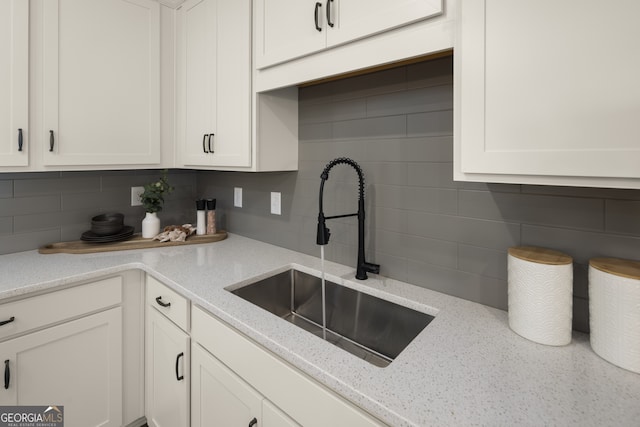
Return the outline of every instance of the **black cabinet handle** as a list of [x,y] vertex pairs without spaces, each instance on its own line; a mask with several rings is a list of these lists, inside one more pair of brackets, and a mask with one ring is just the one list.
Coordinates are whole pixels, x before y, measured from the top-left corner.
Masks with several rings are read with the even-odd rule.
[[257,423],[257,419],[255,418],[253,418],[248,425],[248,427],[252,427],[256,425]]
[[327,0],[327,8],[326,13],[327,23],[330,27],[334,27],[334,24],[331,19],[331,6],[334,0]]
[[163,307],[170,307],[171,305],[171,303],[166,303],[162,301],[162,296],[159,296],[155,299],[157,303],[158,304]]
[[315,27],[317,31],[321,32],[323,30],[322,29],[319,25],[319,8],[323,5],[319,2],[316,2],[315,6],[314,15]]
[[10,365],[9,367],[10,360],[8,359],[3,363],[5,363],[4,380],[4,388],[7,389],[9,388],[10,380]]
[[177,381],[180,381],[184,379],[184,376],[180,375],[179,374],[179,362],[180,358],[184,356],[184,352],[181,352],[181,353],[177,355],[175,367],[175,370]]
[[55,140],[54,135],[54,131],[52,130],[50,130],[50,139],[49,141],[50,147],[49,151],[53,153]]
[[22,128],[19,128],[18,131],[18,151],[23,151],[23,132]]
[[204,134],[203,137],[202,145],[203,151],[204,153],[208,153],[206,143],[207,137],[209,136],[208,134]]
[[214,149],[212,147],[212,141],[214,138],[215,134],[213,133],[209,135],[208,145],[209,153],[214,153]]
[[13,322],[15,319],[15,317],[13,316],[11,317],[7,320],[2,321],[0,322],[0,326],[2,326],[9,323]]

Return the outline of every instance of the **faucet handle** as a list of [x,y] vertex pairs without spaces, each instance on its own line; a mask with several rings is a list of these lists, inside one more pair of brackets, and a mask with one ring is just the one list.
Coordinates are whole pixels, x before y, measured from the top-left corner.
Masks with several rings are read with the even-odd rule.
[[366,262],[364,262],[364,267],[366,271],[375,274],[379,274],[380,269],[380,265],[378,264]]

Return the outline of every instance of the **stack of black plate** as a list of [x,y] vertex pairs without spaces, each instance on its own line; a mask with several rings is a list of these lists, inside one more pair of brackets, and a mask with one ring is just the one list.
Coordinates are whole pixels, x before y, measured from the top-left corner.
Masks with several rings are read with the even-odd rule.
[[119,213],[111,213],[107,214],[102,214],[92,218],[92,229],[83,233],[81,236],[81,240],[94,243],[104,243],[122,241],[130,238],[134,232],[134,227],[130,226],[124,226],[123,221],[124,215]]

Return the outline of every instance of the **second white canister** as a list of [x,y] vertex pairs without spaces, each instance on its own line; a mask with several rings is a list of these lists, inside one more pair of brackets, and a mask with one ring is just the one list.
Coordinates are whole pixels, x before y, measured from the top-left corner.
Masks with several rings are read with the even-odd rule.
[[573,261],[571,257],[561,252],[545,248],[525,246],[508,248],[508,311],[509,325],[512,330],[523,337],[538,343],[555,346],[567,345],[571,342],[572,330],[573,292]]
[[589,261],[589,300],[590,322],[590,344],[596,354],[613,364],[636,373],[640,373],[640,262],[636,261],[610,258],[594,258]]

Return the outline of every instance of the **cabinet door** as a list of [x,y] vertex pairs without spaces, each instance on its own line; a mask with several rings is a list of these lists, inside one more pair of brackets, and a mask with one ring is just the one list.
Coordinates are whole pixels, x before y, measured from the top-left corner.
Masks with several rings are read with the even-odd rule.
[[216,0],[190,0],[181,7],[178,20],[179,54],[179,121],[178,130],[183,166],[250,167],[251,161],[251,0],[226,1]]
[[[0,166],[28,166],[28,146],[27,140],[28,128],[28,68],[29,46],[28,42],[29,26],[29,2],[24,0],[5,0],[0,6]],[[20,133],[22,137],[22,145],[19,144]]]
[[102,165],[157,164],[160,160],[160,109],[159,4],[151,0],[48,0],[43,2],[44,36],[43,126],[41,138],[44,165]]
[[330,47],[388,30],[441,14],[443,10],[443,0],[327,0],[326,5],[328,9],[327,16],[327,46]]
[[[255,51],[256,65],[258,69],[299,57],[324,49],[326,45],[326,11],[325,1],[303,0],[256,0],[255,5],[255,26],[256,30]],[[319,31],[316,27],[315,16],[317,3],[317,13]]]
[[153,308],[147,306],[147,323],[146,332],[147,336],[146,353],[146,415],[149,426],[157,427],[189,426],[189,408],[188,404],[189,392],[189,359],[189,336],[169,320]]
[[263,420],[262,427],[299,427],[300,425],[290,418],[286,414],[276,407],[270,402],[264,398],[263,402],[262,409]]
[[118,427],[122,425],[122,319],[120,307],[106,311],[7,341],[0,344],[0,355],[5,363],[4,369],[10,373],[8,388],[0,393],[0,405],[64,405],[65,427],[109,426]]
[[637,79],[640,74],[640,53],[637,42],[640,38],[637,17],[640,13],[640,3],[633,0],[617,1],[615,7],[603,7],[600,3],[575,0],[559,2],[553,1],[463,0],[460,7],[459,32],[456,48],[456,109],[459,119],[456,129],[456,145],[459,149],[459,169],[466,174],[482,173],[566,177],[597,177],[640,178],[640,120],[640,86]]
[[262,426],[261,413],[262,396],[215,358],[194,342],[192,346],[192,391],[191,395],[192,427],[209,427],[214,426],[237,427],[245,427],[251,425],[252,420],[256,420],[258,426]]

